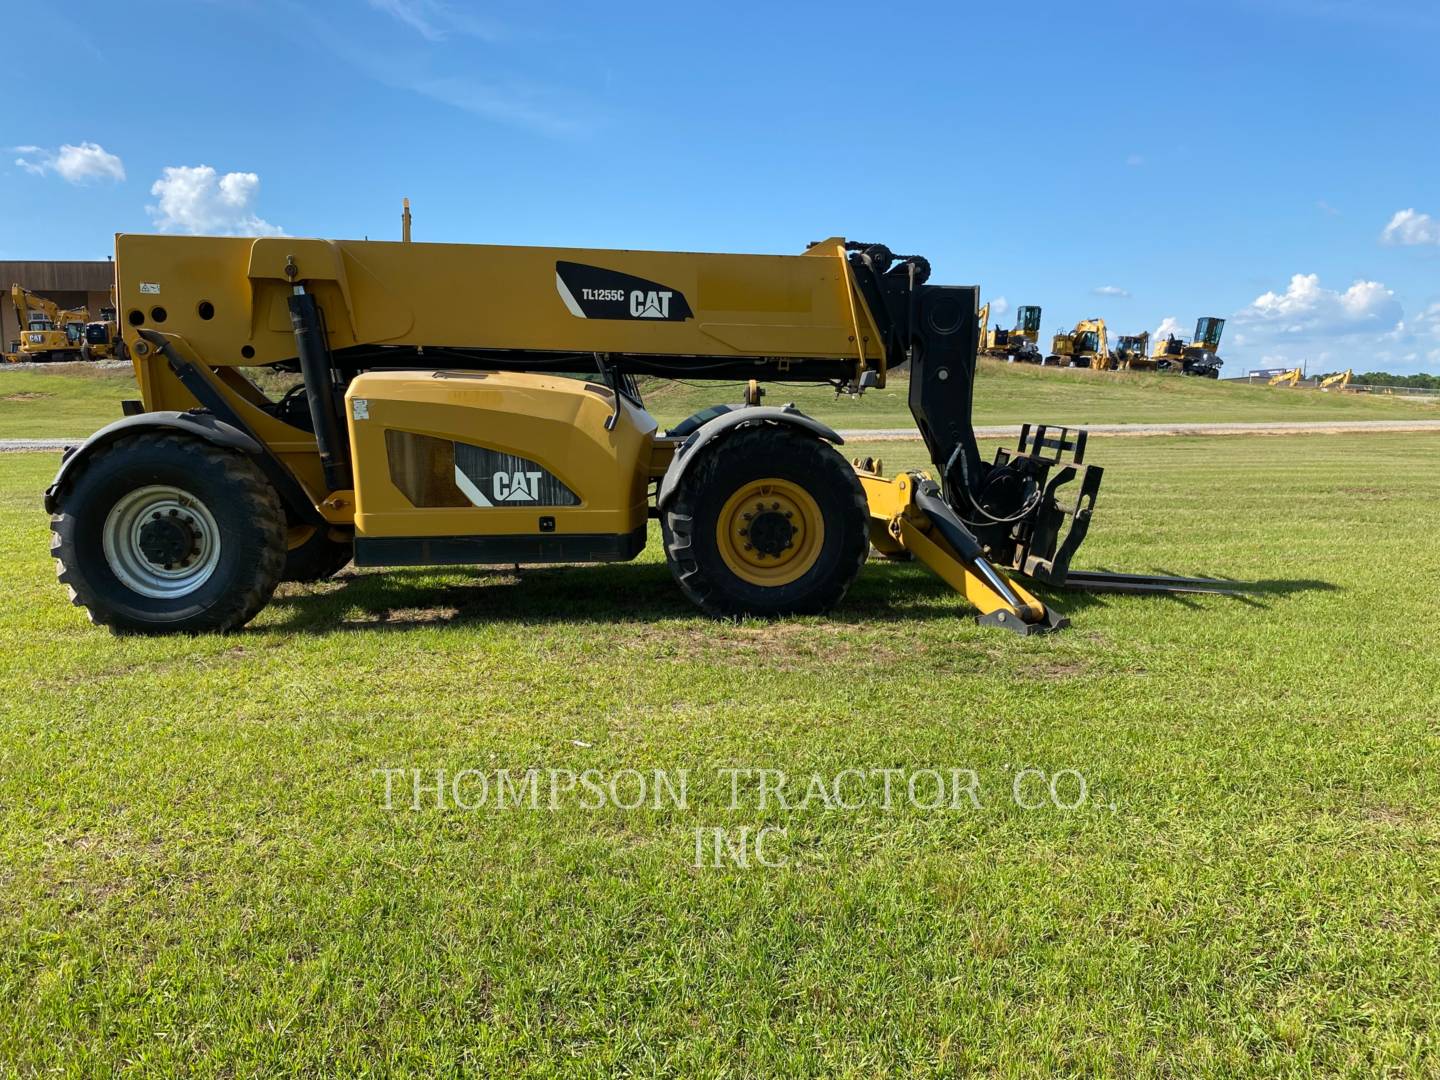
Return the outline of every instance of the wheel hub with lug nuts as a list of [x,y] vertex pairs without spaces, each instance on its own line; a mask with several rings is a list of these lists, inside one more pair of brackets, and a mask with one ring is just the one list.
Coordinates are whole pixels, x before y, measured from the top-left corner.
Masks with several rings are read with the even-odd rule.
[[220,528],[204,503],[181,489],[167,485],[153,485],[131,491],[118,500],[107,515],[102,532],[102,546],[109,569],[124,586],[141,595],[156,599],[176,599],[195,592],[212,576],[219,561],[221,546]]
[[725,501],[716,523],[716,543],[722,559],[731,571],[748,584],[777,587],[799,580],[817,563],[826,528],[815,498],[799,484],[779,478],[766,478],[742,485]]
[[190,563],[200,553],[200,541],[194,529],[194,517],[172,508],[168,513],[153,512],[140,528],[139,537],[140,551],[151,564],[168,570]]
[[796,530],[791,524],[789,518],[794,516],[792,511],[781,512],[775,509],[762,509],[757,512],[748,524],[748,538],[754,549],[761,556],[772,556],[778,558],[784,550],[791,547]]

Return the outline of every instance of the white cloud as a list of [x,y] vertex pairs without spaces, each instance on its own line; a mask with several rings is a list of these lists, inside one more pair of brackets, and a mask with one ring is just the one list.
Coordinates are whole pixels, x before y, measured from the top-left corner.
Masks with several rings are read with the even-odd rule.
[[263,236],[283,235],[283,230],[259,217],[253,208],[260,184],[258,174],[235,172],[219,175],[212,166],[166,166],[161,178],[152,185],[150,193],[158,199],[157,204],[147,207],[157,228],[165,232],[182,232],[197,235],[230,235]]
[[996,321],[1008,311],[1010,306],[1008,300],[1005,296],[999,296],[990,301],[990,313],[992,322]]
[[1427,213],[1418,213],[1413,207],[1395,213],[1381,235],[1382,243],[1407,246],[1424,245],[1440,245],[1440,222],[1433,218]]
[[1343,292],[1321,287],[1318,274],[1294,274],[1283,295],[1269,290],[1235,315],[1236,322],[1259,328],[1272,335],[1297,336],[1375,333],[1393,326],[1401,319],[1403,312],[1392,291],[1382,283],[1359,279]]
[[99,144],[86,141],[78,145],[64,144],[55,152],[33,145],[15,147],[13,151],[21,155],[14,163],[33,175],[42,176],[53,172],[71,184],[81,184],[96,180],[123,181],[126,176],[122,161],[117,155],[108,152]]
[[1115,298],[1128,298],[1132,295],[1129,291],[1121,287],[1113,285],[1102,285],[1091,290],[1093,294],[1099,296]]
[[388,14],[413,30],[428,41],[437,43],[445,41],[453,32],[492,41],[499,36],[496,27],[439,0],[368,0],[373,9]]
[[1164,341],[1172,334],[1178,337],[1188,338],[1191,334],[1191,328],[1183,327],[1174,316],[1165,316],[1160,325],[1152,332],[1152,340]]
[[1341,370],[1348,367],[1360,370],[1413,371],[1440,365],[1440,302],[1432,302],[1415,317],[1408,319],[1389,286],[1376,281],[1358,280],[1344,290],[1326,289],[1315,274],[1295,274],[1283,293],[1268,291],[1233,316],[1237,332],[1230,339],[1233,344],[1246,346],[1235,368],[1307,366],[1311,372]]

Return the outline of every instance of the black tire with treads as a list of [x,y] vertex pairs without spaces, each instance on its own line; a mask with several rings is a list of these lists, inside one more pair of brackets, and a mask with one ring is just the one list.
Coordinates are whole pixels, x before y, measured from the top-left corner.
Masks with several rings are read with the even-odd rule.
[[353,556],[353,543],[332,540],[326,527],[317,527],[305,541],[287,551],[281,580],[287,582],[307,583],[328,580],[350,563]]
[[[844,458],[829,444],[789,426],[766,424],[738,429],[699,450],[703,457],[692,464],[660,516],[668,564],[683,593],[708,614],[719,617],[820,614],[840,603],[868,555],[868,507],[859,479]],[[773,476],[803,487],[819,506],[826,533],[814,565],[795,581],[779,586],[758,585],[741,579],[724,563],[716,536],[717,520],[726,501],[748,483]]]
[[[170,433],[146,432],[119,438],[93,452],[69,477],[51,521],[52,545],[59,580],[68,587],[72,604],[86,608],[92,622],[128,633],[188,633],[228,631],[244,625],[268,603],[281,576],[286,556],[285,516],[276,492],[256,465],[246,456],[187,436]],[[205,504],[219,530],[219,558],[211,575],[190,594],[163,598],[145,596],[123,583],[108,563],[103,546],[104,524],[112,508],[128,493],[150,485],[172,486]]]

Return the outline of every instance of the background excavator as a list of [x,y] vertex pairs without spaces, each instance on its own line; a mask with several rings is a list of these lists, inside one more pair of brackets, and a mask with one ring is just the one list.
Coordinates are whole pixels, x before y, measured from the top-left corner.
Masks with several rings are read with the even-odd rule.
[[[1025,424],[1017,446],[983,459],[971,418],[978,345],[978,287],[932,285],[926,259],[832,237],[792,256],[123,234],[115,242],[120,323],[142,396],[117,420],[67,452],[45,497],[59,579],[95,622],[125,633],[227,631],[255,617],[281,580],[321,580],[353,559],[358,567],[626,561],[645,548],[653,519],[678,588],[704,612],[721,617],[823,613],[840,602],[873,548],[888,556],[917,558],[967,598],[983,624],[1028,635],[1062,628],[1068,620],[1020,582],[1126,592],[1235,592],[1235,583],[1075,571],[1070,561],[1087,533],[1103,471],[1085,463],[1085,431]],[[663,432],[642,405],[635,376],[713,380],[833,381],[858,391],[885,385],[887,371],[908,365],[908,403],[934,467],[884,477],[875,461],[846,462],[838,433],[791,407],[717,403]],[[298,370],[302,381],[279,398],[266,394],[246,369]]]
[[1151,357],[1155,369],[1188,375],[1218,379],[1223,362],[1217,354],[1225,320],[1217,317],[1201,317],[1197,321],[1194,337],[1188,341],[1171,333],[1162,341],[1158,341]]
[[1353,369],[1347,369],[1342,372],[1332,374],[1322,379],[1317,387],[1322,391],[1328,391],[1332,389],[1342,391],[1348,387],[1353,377]]
[[1298,367],[1276,375],[1269,380],[1267,385],[1271,387],[1283,386],[1296,387],[1305,377],[1302,369]]
[[90,315],[85,308],[60,310],[55,303],[14,283],[11,288],[11,295],[21,330],[14,352],[7,357],[12,362],[80,359],[84,338],[84,330]]
[[1011,361],[1042,363],[1042,355],[1038,348],[1042,308],[1037,305],[1022,305],[1017,310],[1015,327],[1011,329],[990,326],[990,304],[986,303],[980,311],[980,355]]
[[1078,322],[1072,331],[1055,334],[1052,339],[1051,353],[1044,359],[1047,364],[1077,367],[1086,367],[1098,370],[1109,370],[1113,368],[1106,325],[1103,319],[1091,319]]

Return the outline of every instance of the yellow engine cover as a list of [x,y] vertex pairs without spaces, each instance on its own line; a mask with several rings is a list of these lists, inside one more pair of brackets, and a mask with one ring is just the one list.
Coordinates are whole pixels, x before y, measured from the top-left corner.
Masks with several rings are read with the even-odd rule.
[[[648,468],[657,424],[648,413],[622,397],[613,429],[605,425],[615,411],[615,396],[608,387],[553,375],[460,371],[363,373],[352,380],[345,395],[355,484],[357,538],[536,537],[536,551],[577,550],[564,547],[563,538],[643,536],[648,510]],[[433,561],[488,561],[459,558]]]

